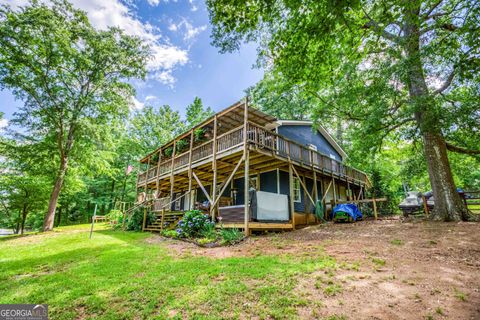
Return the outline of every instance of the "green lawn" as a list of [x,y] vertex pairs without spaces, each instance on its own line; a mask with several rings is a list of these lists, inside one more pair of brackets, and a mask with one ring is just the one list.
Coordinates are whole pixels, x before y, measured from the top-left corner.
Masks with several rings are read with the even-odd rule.
[[62,228],[52,233],[5,239],[0,240],[0,303],[48,303],[51,319],[93,318],[98,319],[139,319],[144,318],[203,319],[251,317],[268,318],[296,318],[298,307],[319,303],[306,294],[290,294],[299,279],[307,273],[323,270],[330,272],[337,268],[337,263],[319,248],[307,254],[264,255],[260,253],[252,257],[234,257],[218,259],[187,255],[180,256],[165,243],[145,241],[151,234],[105,230],[96,230],[92,240],[88,239],[89,225]]

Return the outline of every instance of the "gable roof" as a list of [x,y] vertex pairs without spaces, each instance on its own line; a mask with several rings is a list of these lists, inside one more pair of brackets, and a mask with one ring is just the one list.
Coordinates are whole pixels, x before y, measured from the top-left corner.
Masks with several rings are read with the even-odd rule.
[[[345,152],[336,141],[328,132],[322,125],[318,125],[317,129],[320,133],[332,146],[341,156],[343,160],[347,155]],[[313,128],[313,121],[303,120],[277,120],[276,122],[278,126],[287,125],[312,126]]]

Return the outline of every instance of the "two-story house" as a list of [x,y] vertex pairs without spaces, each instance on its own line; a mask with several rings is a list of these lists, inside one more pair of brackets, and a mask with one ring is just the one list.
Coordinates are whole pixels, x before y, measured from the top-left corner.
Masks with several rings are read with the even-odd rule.
[[137,182],[138,201],[157,213],[158,221],[150,225],[144,225],[145,230],[159,230],[182,216],[182,212],[194,208],[201,208],[210,214],[214,220],[226,227],[242,228],[248,234],[250,230],[281,229],[293,229],[297,226],[317,222],[318,218],[313,213],[318,202],[322,203],[326,215],[338,199],[355,200],[362,196],[368,181],[367,174],[342,164],[347,155],[323,127],[314,128],[312,122],[302,121],[278,120],[248,105],[243,100],[218,113],[149,154],[140,161],[145,171],[139,174]]

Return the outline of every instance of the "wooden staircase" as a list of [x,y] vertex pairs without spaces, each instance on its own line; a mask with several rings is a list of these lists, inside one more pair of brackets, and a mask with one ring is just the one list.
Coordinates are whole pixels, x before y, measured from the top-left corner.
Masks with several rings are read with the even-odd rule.
[[156,217],[155,221],[145,227],[143,231],[149,231],[160,232],[163,230],[170,230],[175,228],[179,221],[183,218],[184,212],[182,211],[170,211],[162,210],[160,211],[154,211],[155,217]]

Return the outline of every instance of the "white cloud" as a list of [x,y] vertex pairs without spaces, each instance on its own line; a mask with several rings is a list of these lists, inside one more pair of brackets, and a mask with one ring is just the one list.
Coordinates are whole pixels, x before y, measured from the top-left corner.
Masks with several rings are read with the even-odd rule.
[[136,97],[132,96],[131,99],[130,109],[133,110],[138,110],[142,109],[145,105],[145,103],[139,101]]
[[0,131],[4,129],[4,128],[8,126],[8,120],[3,118],[4,119],[0,119]]
[[158,98],[157,96],[153,95],[147,95],[145,99],[145,102],[148,102],[153,100],[157,100]]
[[147,0],[148,3],[152,6],[158,6],[158,5],[160,2],[160,0]]
[[[140,21],[131,11],[129,6],[119,0],[111,0],[107,1],[101,0],[71,0],[74,6],[86,12],[93,26],[100,30],[105,30],[109,27],[115,26],[125,30],[126,34],[139,37],[147,43],[151,48],[153,56],[146,65],[151,73],[150,78],[155,79],[167,84],[172,84],[175,80],[172,74],[173,69],[178,66],[185,65],[188,61],[188,53],[187,51],[172,45],[163,40],[157,28],[150,24]],[[14,7],[28,4],[27,0],[0,0],[0,4],[8,4]],[[149,2],[157,3],[161,0],[149,0]],[[162,75],[157,77],[154,75]],[[166,78],[165,74],[169,75]]]
[[194,27],[186,18],[182,18],[182,19],[179,23],[175,24],[174,22],[170,22],[168,29],[173,32],[179,31],[183,32],[183,40],[187,42],[193,42],[199,34],[207,29],[207,26],[205,25]]

